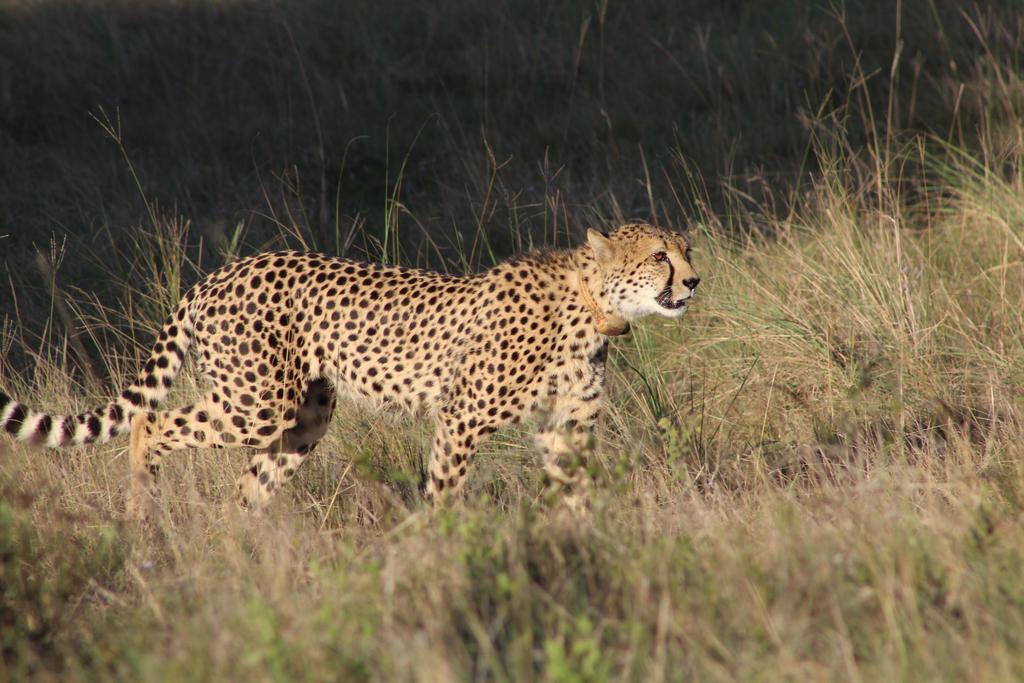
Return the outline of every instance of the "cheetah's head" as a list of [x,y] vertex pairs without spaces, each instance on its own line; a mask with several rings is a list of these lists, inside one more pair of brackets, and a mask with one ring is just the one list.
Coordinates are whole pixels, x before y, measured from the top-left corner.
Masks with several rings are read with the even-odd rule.
[[628,321],[654,314],[670,317],[679,317],[685,312],[694,295],[700,280],[691,263],[689,245],[682,235],[645,224],[627,224],[607,234],[591,229],[587,231],[587,240],[603,276],[604,283],[603,290],[610,306]]

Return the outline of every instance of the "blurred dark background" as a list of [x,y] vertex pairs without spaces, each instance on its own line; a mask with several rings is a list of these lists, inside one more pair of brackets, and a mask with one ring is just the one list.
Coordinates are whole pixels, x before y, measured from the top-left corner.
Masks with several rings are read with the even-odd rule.
[[0,258],[4,269],[0,313],[37,337],[50,315],[55,284],[82,292],[100,305],[123,297],[123,284],[167,265],[140,255],[140,245],[182,253],[170,294],[232,255],[283,245],[460,270],[482,267],[532,243],[563,244],[583,225],[637,216],[683,227],[699,212],[718,214],[727,230],[750,229],[730,211],[739,203],[766,212],[814,176],[820,148],[836,144],[854,149],[876,144],[877,130],[929,132],[937,139],[968,146],[981,117],[1017,117],[1019,106],[989,106],[1000,85],[1018,78],[1023,29],[1019,2],[963,3],[952,0],[751,2],[708,0],[644,0],[622,3],[561,0],[224,2],[159,0],[64,2],[4,2],[0,10]]

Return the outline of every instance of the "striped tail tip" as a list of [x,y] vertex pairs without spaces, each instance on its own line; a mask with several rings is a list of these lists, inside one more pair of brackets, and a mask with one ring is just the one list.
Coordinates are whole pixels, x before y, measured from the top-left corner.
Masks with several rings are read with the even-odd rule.
[[0,392],[0,429],[17,439],[21,439],[20,434],[29,411],[29,409],[4,393]]
[[5,394],[0,392],[0,433],[6,433],[15,440],[51,448],[105,441],[123,431],[128,422],[119,406],[114,406],[91,413],[54,416],[33,410]]

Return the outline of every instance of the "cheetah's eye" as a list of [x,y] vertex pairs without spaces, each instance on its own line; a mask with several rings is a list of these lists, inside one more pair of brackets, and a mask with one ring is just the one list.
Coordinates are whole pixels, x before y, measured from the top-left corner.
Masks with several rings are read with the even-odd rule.
[[651,255],[652,260],[656,262],[663,262],[668,260],[666,252],[662,251],[658,251]]

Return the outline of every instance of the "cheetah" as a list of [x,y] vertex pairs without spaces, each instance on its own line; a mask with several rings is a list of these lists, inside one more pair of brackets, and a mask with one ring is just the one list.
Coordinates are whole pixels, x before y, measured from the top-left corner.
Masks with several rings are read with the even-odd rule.
[[[462,276],[294,251],[266,253],[237,260],[208,275],[185,294],[160,331],[151,354],[132,385],[103,408],[77,415],[56,416],[36,411],[0,392],[0,427],[16,439],[50,447],[104,442],[130,430],[128,511],[138,514],[152,501],[163,457],[179,449],[249,447],[255,451],[237,482],[238,504],[253,510],[263,510],[275,492],[292,476],[324,435],[340,395],[429,415],[436,422],[425,482],[426,496],[435,502],[461,490],[478,446],[490,434],[533,413],[541,414],[536,440],[549,481],[579,490],[583,468],[575,454],[586,446],[600,411],[609,338],[627,333],[631,321],[653,314],[674,318],[686,312],[700,280],[691,262],[690,245],[681,234],[637,222],[606,233],[591,229],[577,248],[527,252],[477,274]],[[197,402],[180,408],[159,409],[191,346],[209,388]]]

